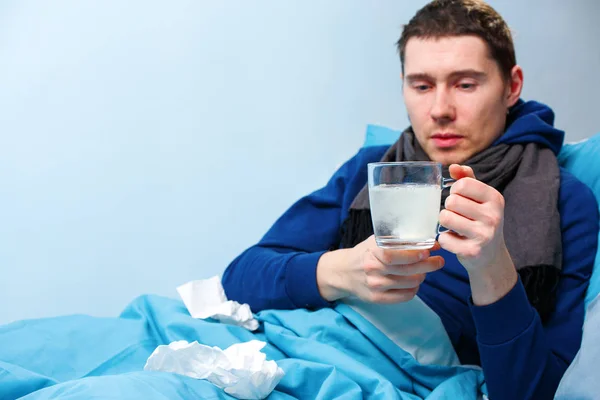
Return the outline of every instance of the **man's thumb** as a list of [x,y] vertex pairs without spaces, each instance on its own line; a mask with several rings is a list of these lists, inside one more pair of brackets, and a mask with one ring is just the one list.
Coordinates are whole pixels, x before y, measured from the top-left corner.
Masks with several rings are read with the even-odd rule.
[[468,177],[475,179],[476,179],[475,175],[471,167],[463,165],[453,164],[449,166],[449,171],[451,178],[457,180]]

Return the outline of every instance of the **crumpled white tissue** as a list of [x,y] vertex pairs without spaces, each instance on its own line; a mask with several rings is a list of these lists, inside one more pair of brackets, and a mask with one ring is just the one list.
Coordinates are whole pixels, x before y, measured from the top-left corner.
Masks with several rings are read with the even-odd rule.
[[226,296],[218,275],[208,279],[191,281],[178,287],[177,290],[185,305],[192,317],[201,319],[212,318],[224,323],[243,327],[251,331],[257,330],[259,323],[254,317],[248,304],[241,304],[235,301],[229,301]]
[[219,348],[202,345],[197,342],[177,341],[167,345],[158,346],[148,359],[144,370],[176,373],[198,379],[205,379],[224,390],[228,394],[240,399],[264,399],[272,392],[285,373],[274,360],[267,361],[265,354],[260,351],[267,343],[256,340],[243,343],[235,344],[224,350]]

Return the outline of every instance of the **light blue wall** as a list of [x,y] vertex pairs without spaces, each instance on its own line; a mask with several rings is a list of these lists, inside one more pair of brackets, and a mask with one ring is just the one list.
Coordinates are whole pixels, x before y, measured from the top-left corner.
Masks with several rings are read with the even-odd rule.
[[[72,313],[115,315],[134,297],[147,292],[176,297],[175,287],[189,280],[218,275],[233,257],[260,238],[273,221],[298,197],[324,184],[336,167],[359,148],[367,122],[403,128],[407,122],[401,98],[398,63],[394,45],[401,27],[424,1],[303,0],[153,1],[89,0],[34,1],[12,0],[0,2],[0,305],[0,323],[18,319]],[[594,18],[600,10],[597,1],[506,1],[493,2],[516,30],[519,61],[525,68],[525,95],[547,102],[557,110],[557,124],[568,130],[569,139],[576,140],[597,131],[600,55]]]

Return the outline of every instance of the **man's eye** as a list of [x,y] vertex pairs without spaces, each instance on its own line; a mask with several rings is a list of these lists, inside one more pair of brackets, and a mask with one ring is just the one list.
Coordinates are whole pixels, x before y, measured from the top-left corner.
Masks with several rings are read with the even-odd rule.
[[423,92],[429,89],[431,87],[428,85],[424,85],[418,85],[414,86],[414,89],[419,92]]
[[460,89],[465,90],[471,90],[475,88],[476,84],[472,83],[462,83],[458,85]]

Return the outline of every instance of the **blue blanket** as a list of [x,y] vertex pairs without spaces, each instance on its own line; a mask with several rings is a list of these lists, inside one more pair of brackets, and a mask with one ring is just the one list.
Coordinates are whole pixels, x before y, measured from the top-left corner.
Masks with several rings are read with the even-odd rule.
[[284,311],[263,311],[256,316],[261,323],[259,330],[253,333],[243,328],[218,323],[214,321],[193,319],[181,301],[154,296],[142,296],[131,303],[118,318],[100,318],[80,315],[16,322],[0,328],[0,399],[50,400],[121,399],[171,400],[176,399],[227,399],[232,398],[209,382],[169,373],[142,371],[146,361],[157,346],[178,340],[197,341],[203,344],[225,348],[235,343],[258,339],[268,343],[263,351],[285,371],[285,375],[269,399],[284,399],[477,399],[484,386],[481,370],[464,367],[425,366],[417,363],[412,356],[400,348],[361,316],[345,305],[313,312],[304,310]]

